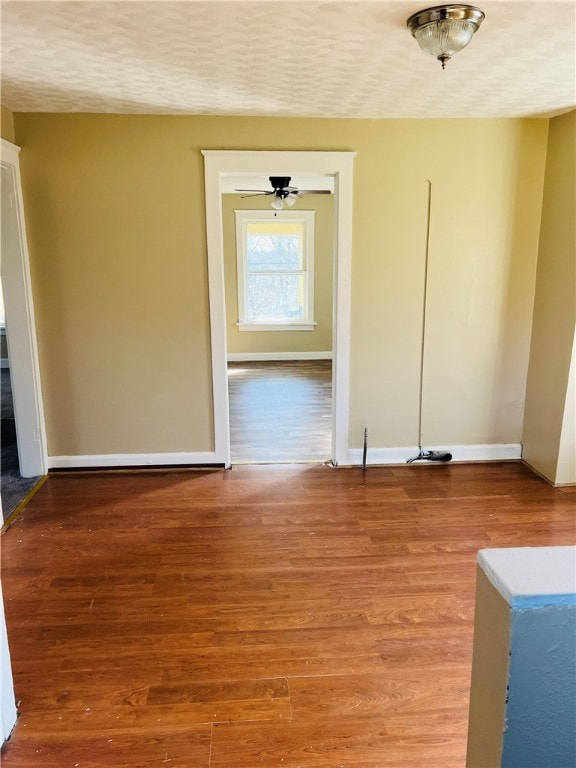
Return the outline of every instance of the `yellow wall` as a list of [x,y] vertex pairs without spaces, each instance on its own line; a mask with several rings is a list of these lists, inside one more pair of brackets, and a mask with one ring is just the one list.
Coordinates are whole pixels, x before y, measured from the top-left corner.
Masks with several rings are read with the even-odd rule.
[[315,233],[314,278],[315,287],[314,308],[316,326],[313,331],[297,332],[241,332],[236,325],[238,318],[237,273],[235,225],[234,210],[270,210],[270,198],[249,198],[228,194],[223,196],[222,209],[226,291],[228,353],[319,352],[330,352],[332,348],[332,337],[333,199],[332,195],[305,197],[298,201],[292,211],[316,210]]
[[374,141],[362,148],[357,159],[352,314],[353,383],[351,442],[360,447],[364,423],[369,427],[371,443],[376,446],[414,445],[416,437],[425,244],[426,234],[427,178],[432,182],[431,233],[423,411],[423,444],[436,445],[515,443],[520,441],[529,343],[546,134],[546,121],[412,121],[375,125]]
[[0,109],[0,137],[15,144],[14,124],[12,112],[2,105]]
[[[559,458],[566,407],[574,396],[572,376],[572,392],[568,391],[569,375],[573,349],[576,315],[576,225],[575,220],[576,198],[576,111],[550,120],[534,312],[534,321],[527,388],[525,421],[523,439],[525,460],[553,483],[576,483],[576,468],[573,462],[574,450],[572,446],[572,460],[564,456],[561,461],[562,469],[559,476]],[[565,441],[563,453],[568,449]]]
[[424,435],[428,444],[505,443],[520,441],[527,367],[547,131],[545,120],[360,120],[16,114],[16,137],[22,146],[21,161],[39,340],[50,455],[211,450],[213,445],[206,251],[201,149],[271,149],[355,151],[351,366],[351,446],[360,446],[364,425],[370,428],[371,444],[378,447],[414,445],[417,440],[418,381],[428,178],[433,186]]

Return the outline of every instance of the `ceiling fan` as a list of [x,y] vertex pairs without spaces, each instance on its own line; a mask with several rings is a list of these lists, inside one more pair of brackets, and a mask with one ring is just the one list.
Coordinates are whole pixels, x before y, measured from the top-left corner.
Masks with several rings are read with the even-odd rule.
[[267,196],[273,196],[273,200],[271,204],[272,208],[280,211],[283,207],[284,203],[290,207],[295,203],[299,196],[303,195],[318,194],[330,194],[330,190],[323,189],[321,190],[299,189],[290,185],[291,177],[270,176],[269,178],[272,188],[271,190],[260,190],[236,189],[235,192],[251,193],[244,195],[244,197]]

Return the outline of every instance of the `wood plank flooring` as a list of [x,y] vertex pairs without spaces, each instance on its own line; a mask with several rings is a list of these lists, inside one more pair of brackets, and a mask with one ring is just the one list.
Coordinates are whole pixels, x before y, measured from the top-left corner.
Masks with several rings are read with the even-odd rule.
[[231,362],[228,367],[229,383],[231,453],[232,462],[327,462],[331,457],[332,411],[332,363],[328,360],[312,361],[246,362]]
[[463,768],[465,759],[477,549],[486,547],[575,544],[575,489],[553,489],[519,463],[352,469],[299,465],[237,467],[230,471],[52,475],[2,539],[2,580],[20,720],[1,757],[4,768],[142,768],[150,766],[183,768]]

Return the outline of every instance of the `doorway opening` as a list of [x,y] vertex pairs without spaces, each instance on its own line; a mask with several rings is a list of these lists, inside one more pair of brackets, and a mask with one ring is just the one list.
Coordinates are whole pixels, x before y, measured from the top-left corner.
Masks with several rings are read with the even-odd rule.
[[[331,350],[327,350],[331,356],[330,412],[331,440],[329,460],[335,465],[348,462],[348,426],[350,331],[350,288],[352,225],[352,167],[354,152],[256,152],[204,150],[208,258],[212,359],[212,376],[214,407],[214,457],[228,468],[231,464],[231,452],[228,331],[238,320],[226,310],[226,279],[222,198],[231,181],[232,189],[247,188],[237,181],[241,177],[309,177],[327,179],[333,188],[332,251],[332,265],[333,279],[330,286],[332,298],[332,323]],[[283,362],[287,359],[281,355],[274,360],[264,358],[264,362]],[[257,356],[243,362],[263,362]],[[301,424],[295,428],[303,435]]]
[[289,179],[290,189],[308,191],[292,201],[289,210],[271,208],[270,201],[278,205],[275,196],[250,192],[269,188],[269,179],[256,176],[225,179],[222,191],[222,212],[225,284],[227,360],[231,463],[329,462],[332,454],[332,376],[334,261],[333,179],[329,177],[298,177]]
[[1,284],[5,313],[7,334],[2,337],[2,509],[5,521],[40,483],[38,479],[46,475],[48,462],[41,390],[28,252],[25,233],[24,214],[18,158],[19,148],[3,139],[0,142],[1,187],[1,258],[0,262]]
[[6,343],[5,324],[0,325],[0,340],[2,344],[2,351],[0,375],[0,389],[1,417],[0,422],[1,440],[0,476],[2,511],[2,516],[4,521],[8,520],[20,504],[24,501],[40,479],[41,476],[23,477],[20,467],[14,406],[14,399]]

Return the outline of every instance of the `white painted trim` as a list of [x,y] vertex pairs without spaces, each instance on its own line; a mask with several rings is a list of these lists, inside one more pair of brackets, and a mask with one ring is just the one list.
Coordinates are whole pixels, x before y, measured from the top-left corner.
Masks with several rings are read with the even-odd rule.
[[[239,209],[234,211],[236,223],[237,287],[237,292],[239,320],[238,325],[240,331],[313,331],[315,326],[314,315],[315,214],[314,210],[295,211],[251,210]],[[259,221],[270,222],[270,224],[278,224],[285,221],[302,225],[302,244],[304,268],[291,271],[303,277],[305,300],[305,316],[298,321],[290,322],[283,320],[275,322],[257,322],[246,318],[248,292],[246,277],[248,270],[246,253],[247,229],[250,224]]]
[[0,141],[0,152],[2,159],[12,164],[17,164],[19,155],[21,148],[5,139],[1,138]]
[[[494,444],[487,445],[424,446],[424,450],[438,451],[444,453],[452,453],[452,462],[498,461],[507,460],[519,460],[521,456],[521,444]],[[419,450],[418,446],[406,447],[374,448],[368,446],[367,457],[367,465],[403,464],[418,454]],[[349,449],[347,465],[362,465],[363,449]],[[436,462],[425,461],[420,463],[432,464]]]
[[[189,466],[208,465],[222,465],[215,452],[169,452],[171,453],[133,454],[113,454],[62,456],[52,456],[48,459],[49,469],[120,467],[143,467],[177,465]],[[503,444],[499,445],[454,446],[436,446],[425,449],[452,453],[453,461],[485,461],[516,460],[520,458],[520,444]],[[367,465],[403,464],[418,453],[418,446],[411,447],[381,448],[368,449]],[[362,449],[350,449],[347,453],[347,462],[341,462],[342,465],[361,465],[363,453]]]
[[567,382],[563,416],[554,484],[559,485],[576,484],[576,333],[573,340],[568,378]]
[[299,173],[333,177],[335,190],[334,209],[335,294],[334,299],[333,349],[335,363],[333,377],[333,436],[332,459],[335,463],[345,463],[348,457],[350,334],[350,295],[351,291],[353,164],[354,152],[247,151],[203,150],[205,174],[206,213],[212,361],[215,449],[218,461],[230,467],[229,412],[227,378],[227,350],[221,194],[223,190],[223,179],[234,174],[274,174],[295,176]]
[[13,394],[20,472],[24,478],[45,475],[48,467],[47,446],[35,326],[35,319],[26,233],[19,163],[20,148],[2,139],[0,146],[0,161],[3,171],[10,174],[10,192],[7,198],[3,195],[2,206],[14,204],[18,231],[18,244],[15,248],[13,242],[6,243],[3,237],[9,237],[9,231],[3,236],[2,259],[2,276],[8,332],[7,336]]
[[223,462],[226,467],[230,467],[229,397],[228,390],[226,352],[227,348],[223,232],[220,178],[220,163],[205,157],[205,194],[207,238],[208,275],[211,349],[214,433],[215,453],[218,461]]
[[228,362],[268,361],[282,361],[315,360],[333,360],[332,352],[327,351],[325,352],[320,351],[316,352],[262,352],[240,353],[227,353]]
[[519,442],[515,444],[484,444],[470,445],[442,446],[427,446],[427,450],[446,452],[451,452],[453,456],[453,461],[488,461],[511,460],[520,460],[522,453],[522,446]]
[[317,323],[311,322],[313,323],[285,324],[280,323],[272,324],[253,324],[237,323],[238,330],[242,332],[274,332],[278,333],[287,332],[314,331]]
[[3,745],[10,735],[17,719],[17,711],[14,692],[12,672],[3,600],[1,590],[0,591],[0,738],[0,745]]
[[156,466],[179,465],[190,466],[223,464],[216,457],[215,452],[169,452],[171,453],[131,454],[110,454],[66,456],[52,456],[48,458],[49,469],[69,469],[115,467],[151,467]]
[[[367,465],[375,465],[404,464],[412,457],[418,453],[418,447],[371,448],[368,445],[367,458]],[[347,460],[341,464],[347,466],[354,466],[362,464],[363,456],[363,449],[349,449],[347,453]]]
[[332,394],[333,420],[333,461],[336,466],[346,460],[349,447],[350,347],[351,287],[352,255],[353,191],[353,159],[356,153],[351,153],[339,167],[339,171],[335,178],[334,258],[335,262],[336,287],[334,301],[334,328],[333,349],[335,357],[335,366],[333,372],[333,390]]

